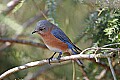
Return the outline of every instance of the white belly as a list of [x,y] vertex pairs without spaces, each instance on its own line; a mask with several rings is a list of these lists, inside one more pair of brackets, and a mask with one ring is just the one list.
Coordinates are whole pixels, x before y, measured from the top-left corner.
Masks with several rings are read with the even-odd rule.
[[62,52],[62,50],[57,48],[56,48],[46,45],[51,51],[56,52]]

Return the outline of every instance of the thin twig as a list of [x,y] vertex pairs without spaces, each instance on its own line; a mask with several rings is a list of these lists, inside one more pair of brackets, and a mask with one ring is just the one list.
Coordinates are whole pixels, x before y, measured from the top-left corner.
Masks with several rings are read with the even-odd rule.
[[[110,68],[113,76],[114,80],[117,80],[115,72],[113,67],[112,64],[110,57],[107,57]],[[113,43],[115,44],[110,44],[102,46],[102,48],[105,47],[116,45],[120,45],[120,43]],[[106,53],[105,52],[105,54],[106,54]]]
[[110,67],[114,80],[117,80],[115,72],[113,67],[112,64],[110,57],[107,58],[109,63]]
[[83,80],[89,80],[89,79],[85,70],[80,66],[80,70],[81,70],[83,76]]
[[47,17],[42,10],[39,9],[41,8],[39,8],[34,0],[32,0],[34,5],[36,8],[37,9],[38,9],[47,21],[48,18]]
[[4,38],[0,38],[0,42],[5,42],[16,43],[28,45],[39,47],[46,49],[48,48],[43,44],[39,43],[38,43],[31,41],[24,40],[16,39]]
[[107,70],[108,69],[103,69],[100,73],[100,74],[95,76],[95,79],[100,80],[104,77],[105,77]]
[[83,50],[80,54],[82,54],[87,51],[92,50],[99,50],[97,49],[102,50],[106,50],[117,51],[117,50],[120,51],[120,48],[105,48],[99,47],[95,48],[97,47],[93,47],[91,48],[87,48]]
[[72,60],[73,70],[73,79],[71,80],[76,80],[76,73],[75,66],[75,62],[76,61]]
[[102,46],[102,47],[106,47],[116,45],[120,45],[120,43],[112,43],[114,44],[110,44]]

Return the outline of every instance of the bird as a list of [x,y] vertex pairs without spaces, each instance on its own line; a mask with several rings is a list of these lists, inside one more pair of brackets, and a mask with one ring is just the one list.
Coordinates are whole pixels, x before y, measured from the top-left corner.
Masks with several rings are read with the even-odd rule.
[[[80,49],[74,44],[72,42],[67,36],[60,28],[49,21],[47,20],[41,20],[39,21],[38,21],[34,30],[32,33],[32,34],[37,33],[40,35],[43,41],[49,50],[53,51],[55,53],[49,58],[48,59],[50,64],[50,60],[52,60],[52,59],[56,53],[60,53],[59,54],[57,58],[59,60],[60,60],[62,53],[67,52],[72,52],[72,55],[78,54],[83,51]],[[75,61],[79,64],[77,65],[83,66],[83,62],[81,60],[77,59]]]

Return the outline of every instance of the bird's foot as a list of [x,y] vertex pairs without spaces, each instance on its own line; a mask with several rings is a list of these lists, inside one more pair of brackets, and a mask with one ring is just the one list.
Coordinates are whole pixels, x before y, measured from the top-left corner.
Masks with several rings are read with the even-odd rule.
[[47,59],[49,62],[50,65],[51,63],[50,62],[53,58],[53,56]]
[[49,59],[48,57],[49,63],[50,65],[50,60],[52,60],[52,59],[56,53],[56,51]]
[[60,64],[60,60],[61,56],[60,54],[57,58]]

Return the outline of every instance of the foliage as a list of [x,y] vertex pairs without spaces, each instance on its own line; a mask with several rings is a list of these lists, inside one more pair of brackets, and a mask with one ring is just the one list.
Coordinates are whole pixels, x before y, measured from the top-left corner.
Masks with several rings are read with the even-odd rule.
[[90,32],[90,38],[94,39],[93,40],[93,44],[94,43],[99,46],[101,46],[107,44],[120,42],[120,10],[118,9],[117,9],[104,8],[100,10],[92,13],[89,18],[88,23],[89,21],[90,26],[88,26],[86,30],[88,31],[89,34]]

